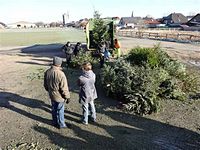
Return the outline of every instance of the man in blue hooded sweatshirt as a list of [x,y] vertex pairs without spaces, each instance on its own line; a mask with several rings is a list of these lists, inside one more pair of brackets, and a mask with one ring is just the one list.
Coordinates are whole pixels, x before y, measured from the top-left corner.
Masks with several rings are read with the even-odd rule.
[[91,121],[95,122],[96,120],[96,112],[95,108],[94,101],[97,97],[97,93],[96,91],[95,84],[96,76],[92,70],[92,65],[88,62],[87,62],[82,65],[82,74],[79,78],[78,80],[78,84],[80,87],[79,97],[79,101],[82,105],[83,112],[83,116],[82,123],[84,124],[88,124],[88,116],[91,115]]

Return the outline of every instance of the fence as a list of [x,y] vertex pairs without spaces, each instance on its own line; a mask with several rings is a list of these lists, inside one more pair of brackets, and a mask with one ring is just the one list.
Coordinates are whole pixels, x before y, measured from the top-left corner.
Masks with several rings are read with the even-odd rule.
[[164,33],[160,32],[162,33],[150,32],[138,31],[124,30],[120,30],[115,33],[119,36],[131,37],[140,38],[158,39],[169,40],[183,41],[192,42],[200,42],[200,35],[187,34],[179,33]]

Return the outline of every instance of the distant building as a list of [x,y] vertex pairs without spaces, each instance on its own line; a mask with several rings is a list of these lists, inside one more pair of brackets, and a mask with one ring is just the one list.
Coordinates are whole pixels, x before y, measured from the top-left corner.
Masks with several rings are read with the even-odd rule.
[[186,16],[188,20],[188,21],[192,19],[194,16]]
[[112,20],[114,24],[114,25],[118,25],[120,21],[120,18],[116,16],[117,17],[106,17],[102,19]]
[[200,26],[200,14],[198,14],[196,15],[187,22],[186,24],[190,26]]
[[113,17],[111,18],[113,21],[114,25],[118,25],[120,21],[120,18],[118,17]]
[[186,31],[200,31],[200,14],[198,14],[196,15],[188,21],[185,25],[181,25],[182,29]]
[[78,28],[85,29],[87,24],[89,20],[90,19],[85,18],[83,19],[81,19],[74,24],[75,25],[71,24],[72,26],[73,28],[73,26]]
[[151,18],[152,19],[148,18],[149,19],[145,18],[144,21],[145,27],[150,28],[154,28],[159,27],[157,26],[161,24],[161,22],[160,22],[155,19]]
[[141,27],[144,23],[144,22],[141,17],[122,17],[119,22],[119,26],[123,28],[132,28]]
[[37,22],[35,23],[38,29],[39,28],[46,28],[50,26],[50,25],[43,22]]
[[36,28],[37,27],[36,24],[28,22],[23,21],[19,21],[21,22],[18,22],[10,24],[7,25],[8,28]]
[[183,14],[179,13],[173,13],[167,16],[168,17],[163,17],[163,19],[162,19],[164,24],[165,24],[169,26],[177,27],[181,25],[182,24],[186,23],[188,21],[187,16],[186,18]]
[[6,28],[6,24],[5,24],[2,22],[0,22],[0,29],[2,29]]

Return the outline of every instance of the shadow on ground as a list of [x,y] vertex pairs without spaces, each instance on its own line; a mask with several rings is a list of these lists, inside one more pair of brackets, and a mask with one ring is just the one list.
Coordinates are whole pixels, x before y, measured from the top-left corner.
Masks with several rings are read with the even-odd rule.
[[[65,61],[65,53],[63,51],[63,46],[65,45],[58,43],[54,44],[38,44],[27,47],[21,48],[20,52],[17,52],[17,54],[23,56],[27,56],[29,55],[35,57],[30,61],[17,61],[16,63],[26,64],[37,65],[42,65],[46,66],[51,65],[52,61],[53,60],[49,60],[49,58],[54,58],[52,57],[57,56],[63,58],[63,61]],[[83,44],[82,47],[83,49],[87,49],[86,44]],[[71,43],[72,48],[76,47],[74,42],[72,45]],[[46,57],[46,59],[45,59],[41,57]],[[8,54],[8,51],[7,52]]]
[[[51,142],[59,147],[70,149],[122,149],[126,150],[133,149],[155,149],[178,150],[183,149],[192,150],[196,150],[200,149],[200,135],[197,133],[183,128],[177,127],[142,117],[129,114],[117,110],[106,110],[105,107],[97,107],[98,115],[104,115],[105,118],[109,118],[109,120],[100,120],[96,123],[92,123],[87,126],[80,125],[76,122],[79,121],[72,116],[80,117],[80,115],[75,112],[66,111],[67,115],[66,120],[69,120],[73,122],[72,129],[74,133],[74,136],[65,135],[52,128],[47,128],[44,126],[34,126],[33,129],[37,132],[46,136],[50,139]],[[11,110],[24,116],[29,118],[40,122],[46,124],[51,125],[51,120],[47,119],[45,115],[40,116],[30,111],[27,111],[14,104],[16,103],[31,108],[36,109],[40,109],[50,113],[50,106],[42,101],[35,99],[33,99],[22,97],[16,94],[5,92],[0,92],[0,108],[6,108]],[[105,132],[100,132],[103,130]]]
[[56,43],[58,44],[38,44],[28,47],[22,48],[21,51],[22,53],[31,54],[35,56],[46,57],[51,57],[56,56],[63,57],[64,55],[64,53],[62,51],[63,44]]
[[[42,123],[49,125],[52,125],[52,119],[47,119],[45,113],[39,113],[41,110],[46,112],[47,113],[51,114],[51,105],[44,102],[45,101],[40,100],[23,97],[17,94],[6,92],[0,92],[0,110],[5,108],[29,118],[39,122]],[[80,115],[74,112],[68,111],[70,110],[65,110],[65,113],[78,117],[82,117]],[[77,122],[80,121],[72,117],[65,115],[66,120],[74,122]],[[38,109],[37,114],[31,113],[30,109]],[[18,105],[19,103],[20,105],[20,106]],[[50,104],[50,101],[49,102]],[[23,107],[24,106],[26,107]]]
[[[48,136],[52,143],[53,143],[60,147],[68,149],[114,149],[130,150],[133,149],[142,149],[165,150],[179,150],[183,149],[192,150],[198,150],[200,147],[200,135],[192,131],[186,129],[173,126],[169,125],[156,121],[133,115],[120,112],[108,111],[110,112],[105,112],[105,115],[111,117],[115,122],[116,120],[116,125],[110,125],[106,122],[94,123],[84,127],[84,129],[79,127],[78,125],[73,125],[72,128],[73,131],[76,136],[74,137],[62,135],[51,130],[43,127],[36,127],[38,126],[33,127],[34,130],[47,136]],[[107,134],[95,131],[95,129],[97,130],[101,129],[106,130]],[[91,128],[91,130],[88,129]]]
[[[36,99],[32,99],[24,97],[21,96],[13,93],[5,92],[0,92],[0,109],[2,109],[6,108],[12,111],[20,114],[31,119],[38,121],[45,124],[51,125],[51,120],[46,118],[32,113],[25,109],[21,109],[23,108],[26,108],[39,109],[47,112],[50,113],[50,105],[48,105],[42,101]],[[23,107],[22,108],[16,104],[19,104],[26,107]]]
[[[100,127],[104,128],[108,133],[114,137],[118,137],[120,133],[121,134],[120,138],[117,139],[117,141],[122,143],[123,139],[127,138],[131,138],[127,141],[129,141],[130,147],[128,148],[129,150],[131,146],[135,149],[166,149],[170,150],[187,149],[196,150],[200,148],[200,135],[197,133],[184,128],[177,127],[163,123],[153,120],[138,116],[125,113],[121,112],[111,111],[107,111],[109,112],[105,112],[105,115],[110,117],[114,120],[130,126],[130,128],[125,128],[121,126],[115,126],[97,125]],[[124,145],[126,142],[126,140],[124,140]]]
[[[52,43],[50,44],[38,44],[23,48],[21,50],[22,53],[30,54],[35,56],[42,57],[51,57],[56,56],[63,57],[64,59],[65,55],[64,52],[62,50],[62,46],[63,48],[64,44],[58,43]],[[82,44],[82,48],[84,49],[88,49],[87,48],[86,44]],[[73,49],[75,47],[75,43],[73,43],[71,45]]]

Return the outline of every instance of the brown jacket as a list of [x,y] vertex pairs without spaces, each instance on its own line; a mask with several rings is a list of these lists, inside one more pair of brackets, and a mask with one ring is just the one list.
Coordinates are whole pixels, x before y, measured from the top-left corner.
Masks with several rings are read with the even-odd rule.
[[57,102],[64,102],[65,99],[70,98],[70,94],[69,92],[67,79],[64,73],[61,69],[62,68],[55,66],[53,66],[45,72],[44,77],[44,86],[46,90],[49,94],[51,100],[53,100]]

